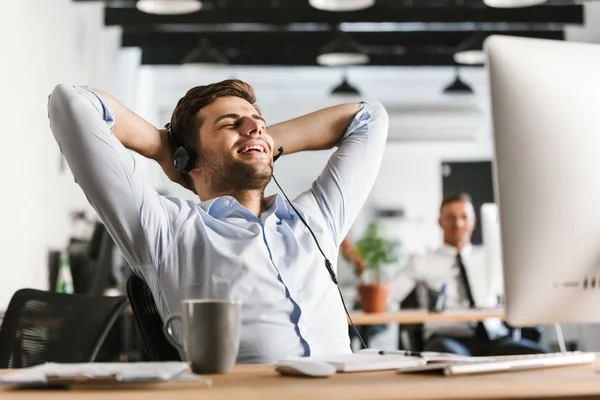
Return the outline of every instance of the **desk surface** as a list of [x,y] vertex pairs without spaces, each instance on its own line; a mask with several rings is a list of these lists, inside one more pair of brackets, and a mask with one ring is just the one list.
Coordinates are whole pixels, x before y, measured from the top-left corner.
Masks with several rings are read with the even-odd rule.
[[396,312],[384,313],[369,313],[357,312],[349,313],[355,325],[368,325],[394,323],[407,324],[416,324],[436,322],[466,322],[481,321],[491,318],[504,318],[504,312],[500,309],[491,309],[489,310],[472,310],[438,313],[430,313],[426,311],[416,310],[405,310]]
[[[395,312],[377,313],[351,312],[350,315],[355,325],[372,325],[392,323],[407,324],[418,324],[432,322],[475,322],[484,320],[490,318],[504,318],[504,314],[503,310],[495,309],[484,310],[462,311],[439,313],[430,313],[426,311],[416,310],[404,310]],[[133,314],[131,307],[127,306],[124,312],[127,314]],[[3,312],[0,312],[0,326],[2,321]]]
[[199,399],[206,400],[243,398],[247,400],[275,399],[279,400],[344,398],[344,400],[363,399],[463,399],[571,398],[584,398],[590,396],[600,396],[600,373],[595,372],[600,366],[600,361],[593,365],[537,370],[451,378],[436,376],[399,375],[392,371],[338,374],[326,379],[293,378],[279,376],[270,365],[241,365],[236,367],[233,373],[226,375],[210,376],[213,380],[213,388],[198,388],[185,384],[170,383],[160,387],[156,386],[143,389],[110,389],[96,390],[92,389],[17,391],[0,388],[0,397],[4,399],[52,399],[61,400],[68,399],[155,400],[170,399],[176,396],[182,399]]

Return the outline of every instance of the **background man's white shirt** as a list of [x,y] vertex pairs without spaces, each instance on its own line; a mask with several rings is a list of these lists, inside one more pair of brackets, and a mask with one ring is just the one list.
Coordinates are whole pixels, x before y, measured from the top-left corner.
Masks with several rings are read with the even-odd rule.
[[[439,248],[426,254],[413,256],[404,268],[392,282],[390,291],[395,301],[400,302],[420,283],[431,290],[439,291],[444,283],[446,285],[446,293],[445,310],[466,310],[470,308],[469,300],[459,282],[459,270],[456,259],[458,251],[455,247],[444,244]],[[469,244],[462,249],[461,256],[468,278],[475,303],[477,308],[492,308],[498,306],[498,299],[494,293],[489,270],[486,265],[486,258],[483,248]],[[450,334],[454,336],[472,336],[474,331],[473,324],[469,323],[427,323],[425,327],[425,336],[427,337],[433,334]],[[484,323],[491,338],[508,335],[508,330],[499,319],[488,319]],[[428,299],[426,293],[419,292],[420,302],[424,307],[428,307]]]

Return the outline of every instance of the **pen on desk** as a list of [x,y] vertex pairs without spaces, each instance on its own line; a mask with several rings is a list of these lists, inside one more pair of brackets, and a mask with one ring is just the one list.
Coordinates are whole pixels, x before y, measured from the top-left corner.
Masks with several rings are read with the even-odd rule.
[[423,358],[432,357],[451,357],[455,358],[460,357],[466,357],[450,353],[428,351],[424,352],[411,351],[399,350],[380,350],[377,354],[384,355],[399,355],[413,357],[419,357]]
[[411,351],[405,351],[389,350],[391,351],[380,350],[378,353],[381,355],[400,355],[414,357],[423,357],[423,354],[419,352]]

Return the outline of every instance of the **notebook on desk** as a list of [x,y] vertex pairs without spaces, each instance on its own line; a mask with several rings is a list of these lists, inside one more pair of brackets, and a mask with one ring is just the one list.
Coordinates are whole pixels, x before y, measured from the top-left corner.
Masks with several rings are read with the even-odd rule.
[[436,374],[450,376],[517,371],[546,368],[590,364],[594,362],[596,358],[595,353],[573,352],[566,352],[564,353],[554,353],[510,356],[494,357],[471,357],[468,361],[460,362],[462,361],[429,363],[425,365],[397,369],[397,373],[415,373]]
[[390,355],[394,355],[416,357],[423,359],[427,364],[436,363],[468,362],[474,362],[488,359],[489,358],[466,356],[452,353],[430,352],[418,352],[397,350],[362,349],[357,354],[369,354]]
[[392,370],[400,368],[416,367],[426,364],[426,360],[422,358],[399,355],[383,355],[375,353],[360,353],[348,354],[326,355],[322,356],[290,358],[285,360],[279,361],[276,365],[287,362],[298,360],[305,362],[326,363],[334,366],[337,372],[360,372],[386,370]]
[[16,370],[0,375],[0,384],[23,387],[65,386],[89,384],[118,384],[149,383],[168,382],[177,379],[200,384],[201,386],[210,387],[212,383],[210,379],[205,378],[195,375],[187,374],[188,364],[184,362],[136,362],[134,363],[46,363],[33,367]]

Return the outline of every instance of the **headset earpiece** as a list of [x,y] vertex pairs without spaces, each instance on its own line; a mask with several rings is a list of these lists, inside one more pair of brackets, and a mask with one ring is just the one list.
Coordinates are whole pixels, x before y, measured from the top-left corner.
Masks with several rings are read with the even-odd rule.
[[180,147],[176,148],[173,154],[173,159],[174,165],[177,171],[181,173],[188,173],[194,168],[195,164],[195,157],[194,152],[183,146],[178,146]]
[[175,167],[178,172],[183,173],[189,173],[194,167],[196,163],[196,157],[194,151],[185,146],[179,144],[179,143],[172,133],[171,123],[167,123],[165,127],[168,131],[168,138],[170,145],[174,151],[173,156],[173,162]]

